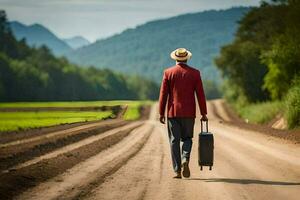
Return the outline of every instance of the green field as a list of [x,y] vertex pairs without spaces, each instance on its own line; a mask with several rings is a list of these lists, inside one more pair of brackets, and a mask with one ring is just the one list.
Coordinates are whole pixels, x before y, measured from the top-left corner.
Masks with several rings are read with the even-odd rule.
[[119,101],[80,101],[60,102],[15,102],[9,103],[11,102],[5,103],[0,103],[0,108],[21,108],[25,107],[30,108],[49,107],[91,107],[110,106],[122,105],[135,106],[141,104],[148,104],[152,102],[150,101],[121,101],[117,100]]
[[63,111],[64,112],[58,111],[54,111],[50,112],[46,111],[42,111],[40,112],[0,112],[0,131],[11,131],[22,130],[31,128],[35,128],[63,124],[79,122],[98,120],[109,117],[113,117],[112,111],[94,112],[85,112]]
[[[24,130],[34,128],[44,127],[56,125],[72,123],[79,122],[83,122],[104,119],[110,117],[115,117],[112,111],[94,111],[90,112],[84,111],[45,111],[33,112],[30,111],[26,112],[0,112],[0,131],[13,131]],[[107,106],[113,106],[118,105],[127,106],[126,112],[123,117],[126,120],[137,120],[140,116],[140,107],[144,105],[150,105],[152,101],[93,101],[91,102],[29,102],[7,103],[0,103],[0,108],[21,108],[56,107],[84,107]]]

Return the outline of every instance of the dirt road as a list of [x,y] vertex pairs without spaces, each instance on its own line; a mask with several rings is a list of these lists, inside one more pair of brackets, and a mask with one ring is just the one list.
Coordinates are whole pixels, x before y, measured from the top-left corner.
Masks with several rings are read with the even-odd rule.
[[[200,126],[198,117],[195,128],[194,143],[190,165],[191,171],[191,177],[187,179],[172,179],[173,174],[169,151],[169,145],[165,126],[160,124],[155,120],[157,108],[154,106],[150,115],[150,120],[123,124],[118,127],[113,127],[98,134],[95,132],[88,137],[52,150],[36,156],[22,160],[13,166],[9,166],[10,170],[2,171],[0,177],[0,185],[6,180],[10,181],[14,175],[19,178],[27,173],[28,182],[33,178],[37,179],[32,172],[34,170],[46,172],[50,165],[60,172],[44,177],[30,186],[6,194],[6,198],[25,199],[118,199],[161,199],[166,200],[177,199],[214,199],[229,200],[253,199],[257,200],[270,199],[274,200],[278,199],[300,199],[300,146],[288,141],[236,127],[222,121],[231,121],[230,117],[223,108],[221,101],[213,101],[208,104],[209,116],[209,130],[215,134],[215,164],[211,172],[206,168],[201,172],[197,164],[197,142]],[[32,141],[27,137],[20,144]],[[13,141],[6,145],[2,144],[3,148],[10,145],[14,145]],[[8,187],[11,191],[13,187]]]

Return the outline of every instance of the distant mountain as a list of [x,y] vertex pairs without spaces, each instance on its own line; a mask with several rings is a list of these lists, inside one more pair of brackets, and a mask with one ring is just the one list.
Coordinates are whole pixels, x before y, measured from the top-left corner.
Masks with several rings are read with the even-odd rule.
[[75,36],[75,37],[64,39],[64,43],[65,42],[71,47],[74,49],[77,49],[81,47],[89,45],[91,43],[88,40],[81,36]]
[[241,18],[250,8],[239,7],[218,11],[214,10],[190,14],[181,15],[167,19],[152,21],[132,29],[126,30],[120,34],[115,35],[106,39],[99,40],[89,45],[66,54],[69,59],[74,62],[83,65],[92,65],[101,68],[108,68],[130,74],[140,74],[159,82],[161,81],[162,72],[165,68],[174,64],[169,55],[171,51],[179,47],[185,47],[192,51],[193,55],[190,64],[196,67],[202,71],[203,79],[219,80],[219,75],[216,68],[213,63],[213,59],[219,52],[221,46],[228,43],[232,40],[237,27],[237,23]]
[[72,48],[62,40],[60,39],[54,34],[49,30],[43,26],[39,24],[35,24],[27,26],[19,22],[13,21],[15,22],[10,22],[10,26],[15,36],[18,40],[25,38],[27,42],[30,46],[40,46],[45,45],[56,55],[62,55],[67,52],[72,50]]

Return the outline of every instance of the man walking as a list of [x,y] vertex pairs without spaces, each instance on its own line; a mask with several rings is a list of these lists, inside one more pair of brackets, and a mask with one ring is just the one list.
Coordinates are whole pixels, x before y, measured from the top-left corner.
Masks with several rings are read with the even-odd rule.
[[[205,96],[199,71],[187,65],[187,62],[193,54],[184,48],[178,48],[169,55],[176,61],[176,65],[165,70],[164,73],[160,91],[159,106],[160,122],[165,124],[165,109],[167,103],[167,119],[168,133],[171,150],[173,168],[176,174],[173,178],[181,178],[181,170],[184,177],[190,177],[189,161],[192,145],[192,141],[195,118],[196,114],[195,93],[197,97],[202,117],[201,120],[206,121],[208,120],[206,116],[207,112]],[[182,151],[180,151],[180,141],[182,141]]]

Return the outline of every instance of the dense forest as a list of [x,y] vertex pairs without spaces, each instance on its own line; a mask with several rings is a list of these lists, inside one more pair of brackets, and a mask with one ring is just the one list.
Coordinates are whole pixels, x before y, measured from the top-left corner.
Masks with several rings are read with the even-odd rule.
[[250,103],[268,101],[283,101],[285,106],[281,108],[281,112],[283,112],[288,122],[288,126],[292,128],[300,125],[300,22],[300,0],[274,0],[270,2],[263,2],[260,7],[252,8],[240,22],[234,41],[222,48],[221,53],[216,59],[216,63],[225,78],[224,90],[227,100],[237,105],[243,106]]
[[105,69],[100,70],[93,67],[83,68],[70,63],[64,58],[56,58],[46,46],[35,48],[29,47],[24,39],[19,41],[14,36],[7,21],[5,11],[0,11],[0,101],[49,101],[80,100],[99,100],[122,99],[156,99],[158,95],[158,88],[157,84],[142,77],[124,75]]
[[133,73],[145,76],[160,83],[164,69],[174,64],[174,62],[170,57],[170,52],[179,47],[184,47],[192,51],[193,56],[189,63],[200,70],[204,80],[210,80],[210,82],[203,85],[210,85],[211,89],[215,84],[220,82],[220,76],[217,69],[214,65],[213,58],[218,55],[221,46],[232,41],[237,27],[237,23],[241,18],[250,8],[239,7],[225,10],[213,10],[202,12],[182,15],[166,19],[152,21],[141,25],[105,39],[99,40],[92,44],[69,53],[67,56],[72,62],[83,65],[93,65],[99,68],[107,68],[129,74]]

